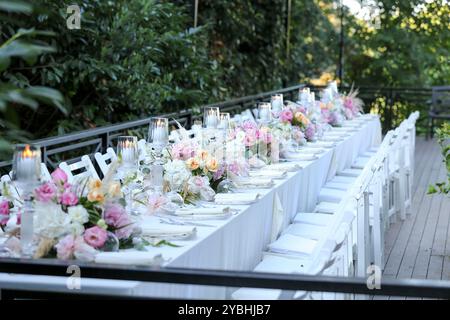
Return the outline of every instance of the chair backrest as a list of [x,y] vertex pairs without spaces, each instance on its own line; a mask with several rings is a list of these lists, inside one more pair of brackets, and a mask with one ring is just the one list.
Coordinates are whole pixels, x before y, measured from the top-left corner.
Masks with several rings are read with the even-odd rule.
[[65,162],[60,163],[59,167],[68,175],[68,179],[69,183],[77,182],[83,179],[91,178],[95,179],[99,179],[98,174],[89,156],[85,155],[81,157],[81,160],[70,165]]
[[450,109],[450,86],[435,86],[437,87],[432,87],[432,101],[431,110],[432,112],[437,114],[442,113],[449,113]]
[[115,152],[113,148],[107,148],[106,153],[104,154],[98,153],[100,152],[95,153],[94,157],[104,177],[107,174],[110,163],[116,159],[117,157]]
[[52,179],[49,171],[46,165],[42,161],[41,166],[41,181],[46,182],[51,181]]

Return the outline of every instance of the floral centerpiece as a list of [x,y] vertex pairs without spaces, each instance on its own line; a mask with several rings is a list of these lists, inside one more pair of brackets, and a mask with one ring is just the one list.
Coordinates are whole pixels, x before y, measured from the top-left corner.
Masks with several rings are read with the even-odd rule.
[[[55,256],[62,260],[77,259],[91,262],[99,251],[116,251],[120,248],[126,248],[132,246],[133,238],[136,230],[132,220],[125,210],[120,183],[106,177],[104,181],[96,180],[87,180],[77,185],[69,184],[67,174],[60,169],[56,169],[51,175],[52,179],[36,188],[34,192],[34,233],[38,244],[34,257],[38,258]],[[13,203],[6,200],[1,203],[0,212],[2,229],[5,225],[13,225],[18,229],[21,223],[19,213],[11,224],[12,217],[9,213]]]
[[352,87],[349,93],[345,95],[342,95],[343,104],[345,117],[349,120],[353,119],[363,112],[363,107],[364,103],[361,99],[357,97],[358,93],[358,89],[354,90],[353,87]]

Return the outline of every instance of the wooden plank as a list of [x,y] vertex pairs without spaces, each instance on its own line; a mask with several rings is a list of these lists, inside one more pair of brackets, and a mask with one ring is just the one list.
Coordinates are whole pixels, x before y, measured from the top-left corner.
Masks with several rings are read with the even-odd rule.
[[444,260],[443,263],[442,280],[445,280],[450,281],[450,256],[444,256],[443,259]]
[[[424,187],[416,187],[412,199],[412,215],[402,223],[397,222],[397,224],[401,224],[400,230],[396,239],[395,243],[387,260],[384,272],[384,274],[397,276],[409,239],[417,218],[418,209],[422,202],[425,192]],[[427,177],[426,171],[431,169],[433,165],[433,161],[424,161],[423,163],[419,162],[416,162],[415,174],[415,178],[418,182],[415,184],[421,186],[424,184]],[[430,154],[432,147],[430,143],[426,144],[419,144],[416,150],[416,155],[421,154]]]
[[444,261],[444,257],[442,256],[431,256],[427,274],[426,278],[428,279],[437,280],[441,280],[442,278],[442,274]]
[[[389,275],[396,275],[403,256],[404,249],[406,246],[410,231],[410,229],[408,224],[403,227],[404,223],[400,221],[393,225],[386,236],[387,245],[386,246],[389,252],[385,254],[386,258],[384,274]],[[412,194],[412,208],[416,208],[422,199],[423,192],[420,192],[421,198],[416,197],[417,191],[417,186],[422,178],[425,175],[424,170],[419,170],[423,165],[430,164],[430,162],[424,162],[425,154],[429,154],[429,148],[431,151],[431,145],[423,143],[423,139],[417,138],[416,143],[415,157],[420,159],[415,161],[415,168],[414,181],[415,181]],[[409,221],[415,217],[415,212],[413,211],[411,216],[408,221],[412,225],[413,221]]]
[[[440,209],[436,207],[436,196],[425,195],[427,185],[432,181],[434,182],[438,177],[441,163],[435,161],[438,155],[439,154],[430,154],[430,161],[432,165],[431,173],[423,176],[421,180],[422,185],[418,186],[423,190],[424,195],[417,212],[416,219],[408,240],[408,244],[404,252],[404,255],[397,276],[399,278],[411,278],[413,274],[414,269],[418,255],[421,241],[424,234],[428,219],[432,220],[431,225],[432,225],[436,215],[435,212]],[[428,263],[429,256],[426,251],[421,254],[419,263],[421,263],[420,268],[421,271],[425,270],[425,275],[423,276],[423,272],[417,272],[415,276],[421,278],[426,276],[426,270]],[[433,213],[429,214],[432,208]],[[426,264],[425,268],[421,267]],[[434,238],[434,230],[432,235]]]
[[441,205],[442,195],[432,195],[432,203],[428,215],[419,248],[413,272],[412,277],[413,278],[425,279],[427,276],[428,268],[430,261],[431,253],[435,236],[440,210]]

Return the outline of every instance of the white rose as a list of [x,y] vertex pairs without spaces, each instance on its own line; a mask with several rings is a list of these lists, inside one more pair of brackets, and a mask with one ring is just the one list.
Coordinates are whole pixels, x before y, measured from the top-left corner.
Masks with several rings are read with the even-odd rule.
[[70,232],[72,235],[77,236],[81,236],[85,230],[85,229],[83,225],[79,223],[71,223],[69,226]]
[[70,219],[66,213],[62,211],[61,206],[57,204],[51,203],[43,203],[37,202],[35,207],[34,224],[34,230],[37,234],[51,238],[57,238],[63,235],[68,233],[70,230]]
[[72,222],[74,223],[83,224],[88,222],[89,220],[89,215],[87,211],[83,206],[79,205],[71,207],[68,207],[68,215]]

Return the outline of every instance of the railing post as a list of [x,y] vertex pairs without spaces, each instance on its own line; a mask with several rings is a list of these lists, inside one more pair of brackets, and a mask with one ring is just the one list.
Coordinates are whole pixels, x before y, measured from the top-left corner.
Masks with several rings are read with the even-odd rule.
[[105,154],[109,145],[109,132],[108,132],[101,134],[101,153]]

